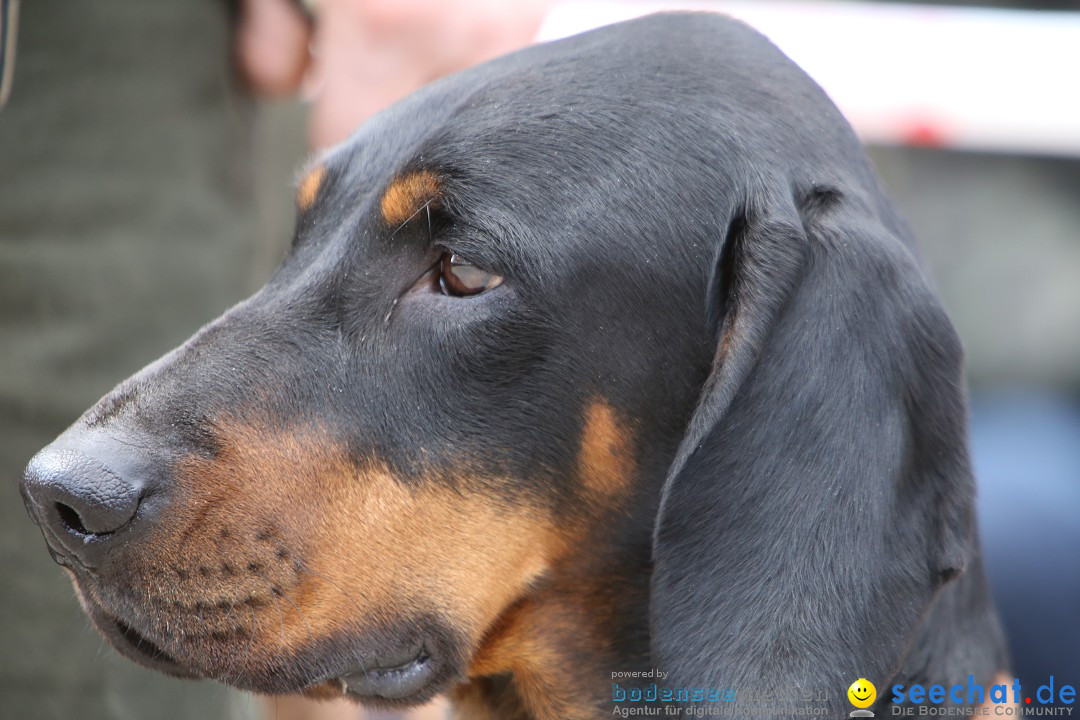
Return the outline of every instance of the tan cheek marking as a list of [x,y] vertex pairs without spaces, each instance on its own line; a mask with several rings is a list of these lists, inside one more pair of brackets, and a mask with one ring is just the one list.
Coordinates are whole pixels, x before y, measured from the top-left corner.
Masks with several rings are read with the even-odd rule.
[[621,428],[611,407],[602,398],[591,402],[585,410],[584,426],[579,453],[579,473],[584,486],[599,500],[609,500],[621,498],[628,492],[635,466],[629,433]]
[[305,212],[313,205],[318,195],[319,190],[325,177],[326,171],[325,166],[319,165],[308,172],[302,180],[299,186],[297,196],[297,204],[300,211]]
[[[525,508],[497,507],[492,501],[467,491],[456,493],[431,482],[411,489],[396,481],[384,470],[372,470],[338,487],[331,505],[339,511],[325,514],[322,526],[316,529],[311,568],[324,577],[330,577],[370,608],[436,608],[450,615],[445,618],[475,643],[504,608],[526,591],[527,585],[546,570],[552,556],[559,552],[559,539],[545,514]],[[348,604],[318,602],[315,618],[336,624],[343,621],[342,610],[354,616]],[[335,591],[314,581],[306,589],[313,595]],[[298,603],[308,602],[301,588]]]
[[[605,637],[596,624],[597,604],[580,596],[581,577],[572,573],[566,583],[552,585],[572,559],[585,531],[565,518],[558,528],[547,510],[520,503],[503,503],[468,490],[463,471],[457,471],[457,491],[439,477],[404,483],[377,461],[358,469],[329,435],[317,428],[284,432],[220,422],[216,436],[219,452],[213,457],[191,457],[181,467],[176,509],[156,554],[159,560],[202,558],[210,565],[232,557],[235,551],[212,542],[222,527],[232,528],[231,538],[250,537],[265,527],[289,550],[289,558],[255,578],[210,578],[204,586],[188,586],[187,594],[214,596],[250,580],[250,592],[269,594],[272,582],[282,593],[252,613],[250,626],[256,634],[245,652],[247,666],[258,668],[326,638],[409,621],[418,613],[439,616],[462,635],[473,658],[468,674],[474,678],[511,671],[517,692],[536,720],[579,718],[602,678],[570,672],[574,658],[589,657],[588,667],[607,667],[613,660]],[[590,501],[609,508],[611,495],[620,496],[634,470],[628,432],[622,429],[613,410],[602,399],[587,406],[580,455],[580,467]],[[336,687],[329,683],[313,690],[323,697],[335,696]]]
[[437,613],[475,644],[508,604],[524,593],[528,584],[547,569],[551,558],[563,552],[563,540],[545,511],[521,505],[503,506],[468,490],[453,491],[437,478],[417,480],[414,487],[407,486],[376,462],[366,469],[356,468],[328,438],[313,430],[300,434],[277,434],[244,427],[227,427],[218,437],[222,450],[215,459],[196,461],[185,469],[190,499],[182,512],[184,525],[205,523],[205,509],[238,525],[276,521],[288,545],[305,560],[296,583],[269,612],[274,622],[264,622],[266,651],[297,648],[335,632],[361,629],[376,622],[396,623],[418,613]]
[[386,224],[396,226],[406,222],[426,204],[436,201],[440,193],[440,182],[432,172],[424,170],[405,175],[393,181],[383,195],[380,205],[381,216]]

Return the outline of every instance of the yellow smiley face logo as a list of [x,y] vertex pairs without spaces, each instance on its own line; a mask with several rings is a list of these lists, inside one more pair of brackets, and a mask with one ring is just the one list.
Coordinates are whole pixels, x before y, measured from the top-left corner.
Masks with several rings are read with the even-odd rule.
[[849,687],[847,693],[850,701],[856,708],[865,708],[871,705],[874,701],[876,697],[876,688],[872,683],[864,678],[860,678]]

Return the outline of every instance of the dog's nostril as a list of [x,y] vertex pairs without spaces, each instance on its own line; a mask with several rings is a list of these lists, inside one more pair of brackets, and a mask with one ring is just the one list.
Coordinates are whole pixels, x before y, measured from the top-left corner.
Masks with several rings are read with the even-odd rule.
[[84,525],[81,517],[75,509],[61,502],[56,502],[55,506],[61,521],[68,530],[74,533],[82,535],[88,535],[92,534]]
[[[72,558],[86,569],[98,569],[108,553],[115,548],[114,536],[131,527],[146,496],[145,469],[139,463],[139,457],[129,454],[129,446],[111,447],[104,439],[93,443],[84,443],[86,450],[50,446],[36,455],[27,466],[21,487],[28,511],[41,526],[51,548],[60,555]],[[136,536],[127,531],[123,536],[127,544]],[[143,507],[143,528],[147,516]]]

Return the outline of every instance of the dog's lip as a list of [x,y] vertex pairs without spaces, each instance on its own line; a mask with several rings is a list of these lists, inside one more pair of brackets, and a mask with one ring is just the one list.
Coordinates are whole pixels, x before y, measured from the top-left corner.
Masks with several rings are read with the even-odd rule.
[[194,678],[200,677],[179,663],[152,641],[146,638],[137,630],[118,618],[113,618],[109,621],[113,624],[114,632],[110,632],[110,636],[117,640],[118,645],[122,644],[125,650],[143,664],[163,672],[184,677]]
[[118,651],[146,667],[175,676],[190,678],[198,678],[199,676],[178,662],[153,641],[145,637],[141,632],[124,620],[106,611],[95,604],[91,604],[92,615],[98,628],[110,641]]
[[418,694],[428,685],[435,676],[435,661],[424,644],[405,650],[364,663],[337,678],[344,693],[358,698],[373,697],[397,700],[405,699]]

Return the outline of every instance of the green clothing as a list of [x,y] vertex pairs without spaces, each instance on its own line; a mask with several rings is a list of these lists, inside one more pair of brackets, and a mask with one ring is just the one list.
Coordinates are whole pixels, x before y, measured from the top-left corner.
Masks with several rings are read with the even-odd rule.
[[[275,249],[260,241],[252,153],[254,110],[232,91],[229,72],[227,21],[220,0],[93,0],[33,0],[22,5],[14,88],[9,105],[0,112],[0,493],[0,718],[165,719],[230,717],[250,701],[215,683],[179,681],[139,668],[106,646],[80,611],[67,575],[49,559],[42,537],[25,513],[17,486],[27,460],[117,382],[165,352],[261,283]],[[287,191],[288,175],[273,181]]]

